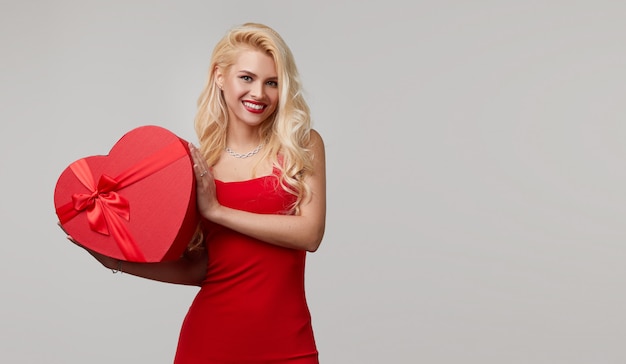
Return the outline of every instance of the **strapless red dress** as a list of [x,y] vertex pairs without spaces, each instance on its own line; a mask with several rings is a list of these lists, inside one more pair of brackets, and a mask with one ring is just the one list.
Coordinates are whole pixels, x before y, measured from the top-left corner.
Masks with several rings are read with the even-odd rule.
[[[306,251],[285,248],[266,243],[213,223],[206,223],[208,260],[207,275],[182,324],[175,360],[175,364],[276,363],[318,364],[318,355],[311,323],[311,318],[305,296],[304,278]],[[277,177],[272,175],[239,182],[226,182],[216,181],[217,198],[224,206],[256,213],[271,214],[285,214],[294,198],[279,186]]]

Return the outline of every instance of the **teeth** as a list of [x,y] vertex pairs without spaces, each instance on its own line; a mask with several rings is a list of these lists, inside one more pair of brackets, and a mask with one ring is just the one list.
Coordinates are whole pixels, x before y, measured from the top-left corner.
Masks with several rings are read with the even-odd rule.
[[264,106],[263,105],[259,105],[247,102],[244,102],[244,105],[249,108],[256,109],[254,110],[259,110],[263,109]]

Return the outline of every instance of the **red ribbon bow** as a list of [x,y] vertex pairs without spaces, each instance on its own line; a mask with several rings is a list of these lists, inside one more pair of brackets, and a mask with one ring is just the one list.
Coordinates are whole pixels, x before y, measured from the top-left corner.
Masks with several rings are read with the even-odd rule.
[[105,235],[109,235],[109,230],[107,224],[107,219],[113,219],[113,213],[129,222],[130,218],[130,205],[128,200],[115,191],[118,182],[110,176],[102,175],[95,190],[90,194],[77,193],[72,196],[73,206],[76,211],[86,211],[88,221],[91,229]]

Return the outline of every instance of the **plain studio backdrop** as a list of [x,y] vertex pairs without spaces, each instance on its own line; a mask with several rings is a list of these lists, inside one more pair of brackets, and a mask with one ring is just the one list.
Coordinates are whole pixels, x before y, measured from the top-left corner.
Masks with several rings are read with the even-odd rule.
[[0,9],[1,225],[0,362],[9,363],[171,363],[182,319],[198,288],[159,283],[125,275],[114,275],[69,241],[56,225],[52,194],[59,174],[75,159],[105,153],[126,132],[140,125],[157,124],[195,143],[193,124],[197,98],[206,79],[211,49],[228,28],[250,20],[273,26],[291,46],[300,70],[316,128],[326,139],[328,186],[327,232],[319,251],[308,255],[306,285],[322,364],[437,363],[523,364],[626,363],[626,167],[626,22],[626,5],[618,1],[439,1],[435,2],[249,1],[64,1],[3,1]]

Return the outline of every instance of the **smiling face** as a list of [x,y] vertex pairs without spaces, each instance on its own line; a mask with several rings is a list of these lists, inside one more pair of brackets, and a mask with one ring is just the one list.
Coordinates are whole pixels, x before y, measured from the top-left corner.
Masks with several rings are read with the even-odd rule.
[[222,90],[224,99],[228,109],[230,122],[241,123],[251,126],[258,126],[275,112],[278,104],[278,78],[275,63],[272,57],[260,51],[249,49],[243,49],[239,54],[234,64],[228,70],[216,69],[216,83]]

